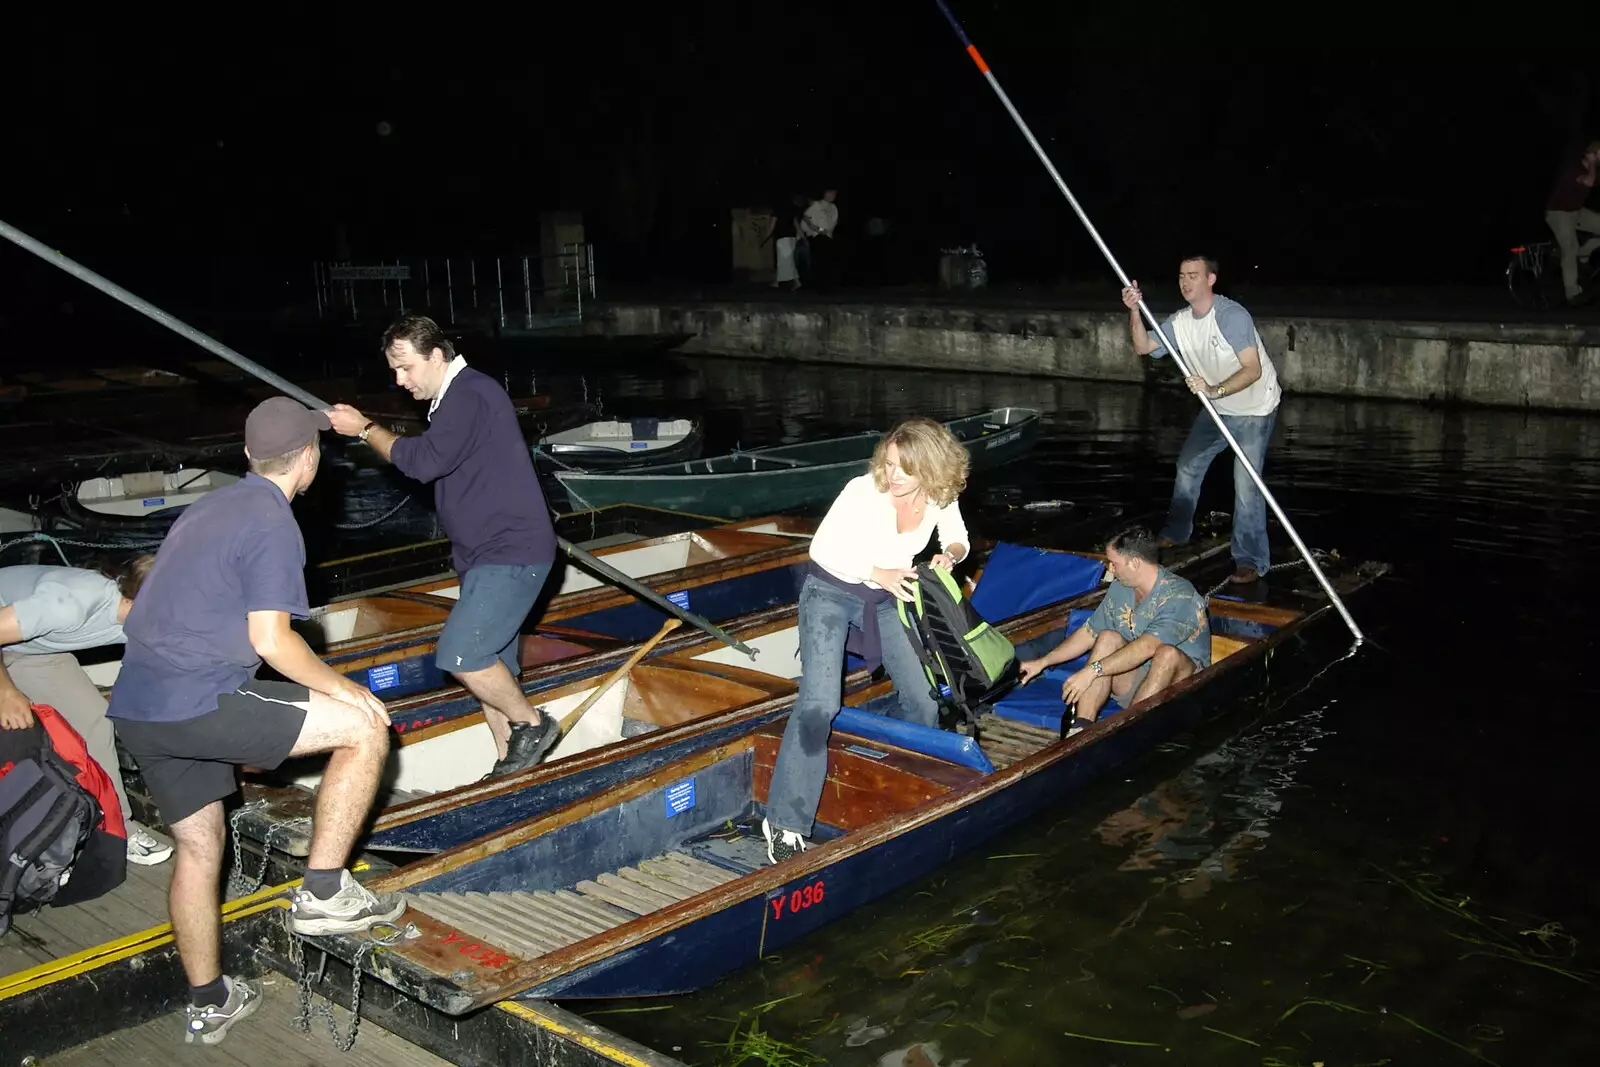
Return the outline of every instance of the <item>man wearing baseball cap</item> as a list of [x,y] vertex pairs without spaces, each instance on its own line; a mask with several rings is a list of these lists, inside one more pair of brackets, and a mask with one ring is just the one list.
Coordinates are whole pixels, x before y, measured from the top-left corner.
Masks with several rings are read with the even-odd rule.
[[[307,870],[294,898],[290,920],[293,931],[309,935],[353,932],[400,916],[405,902],[394,895],[377,896],[354,881],[343,866],[368,816],[390,744],[387,710],[371,692],[323,664],[289,624],[309,614],[304,577],[305,548],[290,502],[309,488],[319,471],[319,432],[331,428],[326,415],[279,396],[253,408],[246,422],[245,443],[250,472],[237,483],[215,490],[187,508],[168,533],[124,625],[126,649],[108,712],[125,747],[133,755],[177,846],[169,903],[173,932],[190,986],[185,1042],[219,1043],[232,1025],[259,1007],[260,989],[241,978],[222,975],[220,964],[220,874],[226,836],[222,800],[237,791],[235,766],[276,767],[290,756],[329,753],[318,794]],[[260,682],[253,677],[264,661],[289,682]]]

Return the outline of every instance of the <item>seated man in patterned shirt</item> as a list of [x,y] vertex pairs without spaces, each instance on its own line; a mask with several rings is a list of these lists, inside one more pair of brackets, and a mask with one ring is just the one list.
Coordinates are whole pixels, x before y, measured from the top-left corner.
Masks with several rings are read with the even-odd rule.
[[1125,709],[1210,665],[1210,635],[1206,601],[1189,581],[1158,566],[1155,536],[1142,527],[1132,527],[1112,537],[1105,549],[1114,582],[1091,617],[1044,656],[1020,662],[1021,685],[1053,666],[1070,662],[1090,652],[1090,662],[1065,680],[1062,699],[1069,706],[1076,705],[1075,719],[1067,731],[1068,737],[1094,722],[1110,694]]

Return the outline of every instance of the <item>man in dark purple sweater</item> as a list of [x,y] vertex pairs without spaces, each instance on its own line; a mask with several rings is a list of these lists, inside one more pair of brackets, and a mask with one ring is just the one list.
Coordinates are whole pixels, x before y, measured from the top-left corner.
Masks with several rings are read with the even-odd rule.
[[491,773],[508,774],[538,763],[561,736],[558,722],[531,706],[519,685],[521,628],[554,564],[557,544],[548,507],[536,477],[529,450],[506,391],[490,377],[467,366],[439,326],[429,317],[407,314],[384,334],[382,350],[397,382],[417,399],[430,400],[428,429],[419,436],[400,437],[380,427],[349,405],[337,404],[327,413],[336,432],[363,440],[410,478],[434,482],[437,512],[453,548],[453,562],[461,581],[459,597],[441,634],[435,654],[437,665],[453,674],[480,701],[500,755]]

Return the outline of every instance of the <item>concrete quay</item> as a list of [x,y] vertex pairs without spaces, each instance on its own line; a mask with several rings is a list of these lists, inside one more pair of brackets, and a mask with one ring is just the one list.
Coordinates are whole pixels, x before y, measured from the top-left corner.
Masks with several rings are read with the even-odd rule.
[[[902,298],[891,292],[828,294],[825,301],[804,291],[753,296],[746,290],[671,299],[644,297],[608,301],[585,326],[585,332],[610,337],[675,335],[684,339],[675,351],[726,356],[1130,382],[1165,377],[1171,364],[1137,358],[1131,353],[1126,313],[1072,298],[1007,300],[995,293],[969,300]],[[1396,302],[1332,309],[1309,315],[1303,302],[1238,297],[1251,310],[1287,393],[1584,412],[1600,411],[1600,319],[1590,307],[1573,312],[1517,313],[1499,321],[1465,315],[1500,315],[1500,307],[1461,293],[1456,300],[1414,306]],[[1157,315],[1169,314],[1177,301],[1147,298]]]

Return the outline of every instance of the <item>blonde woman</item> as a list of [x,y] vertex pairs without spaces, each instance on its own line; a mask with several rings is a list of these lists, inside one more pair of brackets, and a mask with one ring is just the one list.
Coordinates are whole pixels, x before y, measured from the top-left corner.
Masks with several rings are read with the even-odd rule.
[[948,570],[969,555],[968,535],[957,501],[968,477],[969,453],[944,426],[927,418],[914,418],[895,426],[876,447],[867,473],[849,481],[836,498],[812,540],[810,566],[799,595],[798,616],[802,679],[776,762],[763,825],[770,860],[775,864],[806,848],[827,772],[827,738],[840,707],[844,654],[853,629],[861,636],[861,655],[872,668],[882,661],[894,683],[898,699],[897,718],[936,727],[938,708],[914,650],[897,617],[895,599],[910,600],[915,574],[912,563],[936,529],[941,550],[930,563]]

